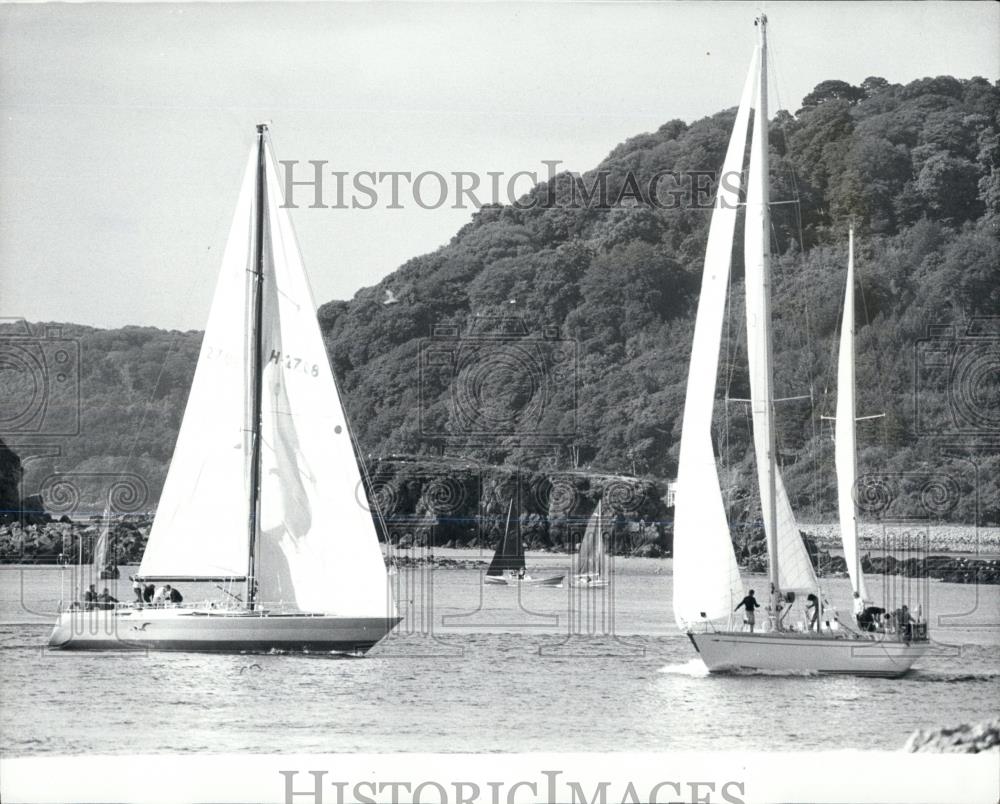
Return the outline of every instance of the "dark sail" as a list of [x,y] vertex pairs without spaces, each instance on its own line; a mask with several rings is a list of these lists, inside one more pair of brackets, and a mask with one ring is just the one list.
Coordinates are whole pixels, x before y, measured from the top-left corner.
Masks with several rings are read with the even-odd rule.
[[509,506],[505,530],[486,574],[490,576],[500,576],[508,571],[518,572],[525,567],[525,560],[523,547],[518,528],[511,529],[511,519],[513,500]]

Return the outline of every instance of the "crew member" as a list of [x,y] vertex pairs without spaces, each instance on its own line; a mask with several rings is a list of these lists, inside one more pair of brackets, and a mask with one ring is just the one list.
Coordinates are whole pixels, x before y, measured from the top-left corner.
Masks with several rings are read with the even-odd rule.
[[755,591],[751,589],[749,592],[737,606],[733,611],[738,611],[742,606],[746,612],[746,622],[750,628],[750,633],[754,633],[755,623],[755,609],[759,608],[760,606],[755,597]]

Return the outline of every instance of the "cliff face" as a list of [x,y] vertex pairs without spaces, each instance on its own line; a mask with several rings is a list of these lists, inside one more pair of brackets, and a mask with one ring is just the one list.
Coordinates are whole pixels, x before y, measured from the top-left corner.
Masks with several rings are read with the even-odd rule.
[[20,496],[22,471],[20,458],[0,439],[0,521],[10,521],[17,518],[20,511]]

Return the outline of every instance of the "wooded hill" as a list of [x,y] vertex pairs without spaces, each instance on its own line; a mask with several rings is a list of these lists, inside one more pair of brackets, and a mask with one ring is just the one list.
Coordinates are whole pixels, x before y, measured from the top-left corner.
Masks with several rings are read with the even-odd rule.
[[[676,119],[618,145],[593,172],[540,185],[514,205],[483,207],[443,248],[409,261],[374,287],[361,289],[352,300],[324,303],[317,314],[364,459],[391,455],[459,456],[465,461],[530,467],[532,471],[588,470],[656,478],[660,489],[676,470],[685,383],[710,210],[692,177],[720,169],[736,110],[728,110],[690,124]],[[835,357],[845,278],[848,225],[854,224],[858,281],[858,413],[886,415],[859,425],[859,472],[884,477],[861,499],[867,513],[985,523],[1000,521],[1000,318],[1000,285],[1000,88],[979,77],[967,81],[944,76],[898,85],[873,76],[858,86],[826,80],[807,96],[796,115],[781,111],[771,123],[776,397],[809,397],[779,405],[779,448],[790,499],[803,520],[835,515],[831,428],[821,416],[834,414]],[[58,460],[58,468],[105,472],[128,468],[146,478],[152,507],[171,454],[201,335],[135,327],[106,331],[64,324],[61,335],[81,342],[82,428]],[[720,369],[716,433],[725,488],[742,516],[752,516],[754,488],[748,411],[740,399],[748,397],[742,285],[742,232],[738,230],[729,315]],[[25,463],[28,491],[56,467],[55,460]],[[643,194],[654,174],[670,173],[660,187],[668,202],[653,204]]]

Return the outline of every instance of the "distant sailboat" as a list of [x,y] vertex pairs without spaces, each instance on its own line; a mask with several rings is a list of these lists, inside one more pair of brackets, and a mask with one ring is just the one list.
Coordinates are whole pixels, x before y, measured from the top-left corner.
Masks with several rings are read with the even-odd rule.
[[604,528],[603,513],[603,503],[601,499],[590,518],[580,546],[577,558],[577,572],[570,581],[572,586],[582,588],[603,588],[609,586],[604,570],[605,565],[603,535]]
[[92,560],[92,575],[102,580],[117,579],[120,575],[120,571],[113,559],[109,563],[108,556],[108,547],[110,539],[110,528],[111,518],[110,505],[104,511],[101,530],[94,546]]
[[518,528],[511,529],[513,505],[513,498],[509,504],[504,532],[484,577],[484,585],[511,585],[518,584],[542,586],[561,586],[565,576],[558,576],[546,578],[533,578],[525,573],[525,557],[523,544]]
[[184,418],[137,579],[146,583],[222,583],[230,601],[166,607],[118,607],[110,613],[75,610],[61,612],[48,645],[68,649],[138,648],[212,651],[305,650],[365,652],[399,623],[371,514],[354,500],[362,480],[350,430],[328,361],[303,263],[281,192],[282,186],[266,126],[260,125],[251,150]]
[[[757,20],[760,42],[746,82],[723,167],[723,174],[710,227],[688,378],[680,452],[674,528],[674,616],[711,672],[745,668],[781,671],[808,671],[886,676],[903,675],[927,648],[914,639],[892,639],[851,632],[823,615],[822,596],[784,488],[776,458],[770,304],[770,214],[769,210],[766,17]],[[711,429],[716,380],[745,145],[751,105],[755,110],[746,201],[745,249],[747,331],[754,446],[768,556],[768,585],[762,607],[766,615],[757,632],[737,629],[734,612],[745,594],[732,544],[715,461]],[[815,605],[810,616],[815,618],[816,630],[795,630],[786,622],[794,602],[805,592]],[[849,383],[841,372],[840,395],[853,394],[853,367]],[[848,358],[853,365],[853,343],[841,347],[841,369]],[[845,436],[841,451],[854,451],[852,406],[850,444]],[[842,517],[845,490],[841,479]],[[854,474],[845,494],[850,498]]]

